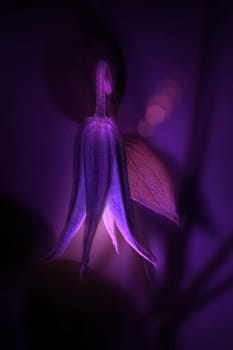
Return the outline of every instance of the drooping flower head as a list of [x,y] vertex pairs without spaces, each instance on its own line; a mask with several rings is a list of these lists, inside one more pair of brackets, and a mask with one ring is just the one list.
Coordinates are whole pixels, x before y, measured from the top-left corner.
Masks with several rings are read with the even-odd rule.
[[147,250],[138,240],[136,237],[134,229],[126,161],[123,142],[118,130],[116,123],[111,115],[106,115],[106,106],[107,96],[113,94],[113,85],[110,70],[108,65],[104,60],[97,63],[96,76],[96,110],[94,115],[86,118],[79,138],[76,150],[76,162],[75,162],[77,178],[75,180],[73,196],[67,221],[64,229],[55,246],[48,257],[53,258],[60,255],[65,249],[73,237],[79,230],[85,219],[82,263],[80,272],[82,277],[88,266],[91,247],[94,236],[99,222],[102,216],[114,246],[117,253],[118,251],[116,227],[127,243],[141,256],[156,267],[156,260],[152,253]]

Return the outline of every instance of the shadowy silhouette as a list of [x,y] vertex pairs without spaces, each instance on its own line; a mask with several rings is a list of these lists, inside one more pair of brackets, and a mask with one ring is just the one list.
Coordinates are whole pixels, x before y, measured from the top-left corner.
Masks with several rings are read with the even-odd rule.
[[214,257],[212,257],[205,267],[185,291],[183,291],[182,282],[186,272],[188,250],[194,227],[197,223],[203,227],[208,227],[212,236],[215,231],[209,219],[206,208],[203,204],[200,187],[202,174],[207,154],[207,148],[213,120],[212,116],[211,103],[207,103],[203,99],[208,98],[211,102],[214,97],[214,91],[210,89],[209,83],[210,75],[210,64],[209,59],[210,53],[210,49],[220,24],[224,19],[227,14],[227,8],[221,6],[221,4],[213,6],[212,2],[208,1],[203,5],[203,26],[201,43],[200,48],[200,60],[198,70],[198,76],[196,90],[196,98],[193,116],[193,122],[191,128],[190,133],[186,164],[181,185],[181,189],[178,198],[178,204],[182,222],[182,226],[178,234],[171,227],[170,236],[166,243],[167,247],[166,258],[166,269],[163,283],[159,291],[154,293],[154,299],[152,302],[154,312],[155,326],[160,327],[157,348],[161,350],[171,350],[176,349],[176,338],[183,322],[201,307],[209,302],[233,286],[233,279],[231,275],[218,285],[203,294],[202,289],[210,279],[224,263],[225,261],[233,251],[233,233],[229,235]]
[[22,349],[22,338],[23,332],[21,324],[21,313],[22,307],[21,288],[24,277],[38,262],[46,250],[48,245],[51,244],[52,238],[51,232],[46,224],[30,209],[26,208],[10,197],[1,193],[0,198],[0,237],[1,241],[0,262],[0,326],[1,330],[0,335],[0,340],[1,348],[12,350],[18,349]]
[[1,241],[0,264],[0,277],[8,279],[14,278],[18,280],[24,272],[29,269],[40,260],[42,256],[52,242],[52,234],[48,226],[30,209],[20,204],[15,200],[2,193],[0,196],[0,237]]
[[115,90],[115,97],[116,101],[111,101],[110,110],[116,112],[116,104],[121,98],[124,90],[125,80],[125,72],[121,53],[113,36],[98,16],[89,8],[79,1],[72,9],[72,11],[62,11],[62,14],[57,13],[53,18],[52,27],[49,34],[46,52],[45,63],[45,71],[47,84],[49,95],[52,101],[61,112],[67,117],[75,121],[81,121],[87,117],[95,114],[95,74],[97,61],[104,59],[110,64],[114,82]]
[[145,336],[146,324],[134,305],[126,294],[118,287],[105,280],[90,270],[81,282],[78,275],[80,268],[79,262],[60,260],[41,266],[27,279],[25,289],[25,315],[26,343],[29,349],[41,349],[45,347],[53,349],[69,349],[73,348],[82,349],[104,349],[109,350],[120,349],[124,350],[132,348],[137,349],[148,349]]

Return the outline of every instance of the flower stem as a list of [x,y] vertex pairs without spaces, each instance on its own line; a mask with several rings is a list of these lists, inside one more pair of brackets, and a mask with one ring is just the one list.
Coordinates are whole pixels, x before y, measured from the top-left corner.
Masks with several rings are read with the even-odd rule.
[[98,117],[102,117],[106,115],[106,95],[108,95],[112,93],[112,80],[109,66],[107,62],[103,60],[102,60],[98,62],[96,72],[96,109],[95,116]]

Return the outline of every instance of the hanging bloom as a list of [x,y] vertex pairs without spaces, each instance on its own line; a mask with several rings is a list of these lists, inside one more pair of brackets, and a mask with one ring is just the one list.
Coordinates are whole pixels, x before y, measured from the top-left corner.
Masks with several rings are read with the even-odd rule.
[[91,116],[86,119],[82,128],[77,147],[77,180],[74,190],[68,219],[63,232],[48,257],[50,259],[60,255],[65,249],[73,237],[78,231],[85,220],[82,264],[80,272],[82,276],[88,265],[91,246],[99,222],[102,217],[116,251],[118,251],[116,232],[116,226],[125,240],[136,252],[155,266],[156,266],[156,260],[152,253],[147,250],[144,246],[140,244],[134,233],[130,195],[124,146],[116,125],[112,117],[106,115],[106,95],[112,94],[112,82],[109,67],[105,61],[100,61],[97,66],[96,111],[94,116]]

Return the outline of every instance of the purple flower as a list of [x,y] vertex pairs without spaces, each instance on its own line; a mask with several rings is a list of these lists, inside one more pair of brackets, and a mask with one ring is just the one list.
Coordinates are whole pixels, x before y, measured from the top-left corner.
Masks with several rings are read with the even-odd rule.
[[93,239],[99,222],[102,217],[116,251],[118,253],[118,247],[116,233],[116,226],[125,240],[136,252],[155,266],[156,266],[156,259],[147,249],[140,244],[134,233],[131,204],[126,161],[123,143],[117,127],[112,117],[106,115],[106,95],[112,94],[112,83],[109,68],[105,61],[100,61],[97,66],[96,111],[95,115],[87,118],[82,128],[77,147],[77,182],[74,190],[68,219],[63,232],[48,257],[53,258],[60,255],[65,249],[73,237],[78,231],[85,219],[82,265],[80,272],[82,276],[88,265],[90,252]]

